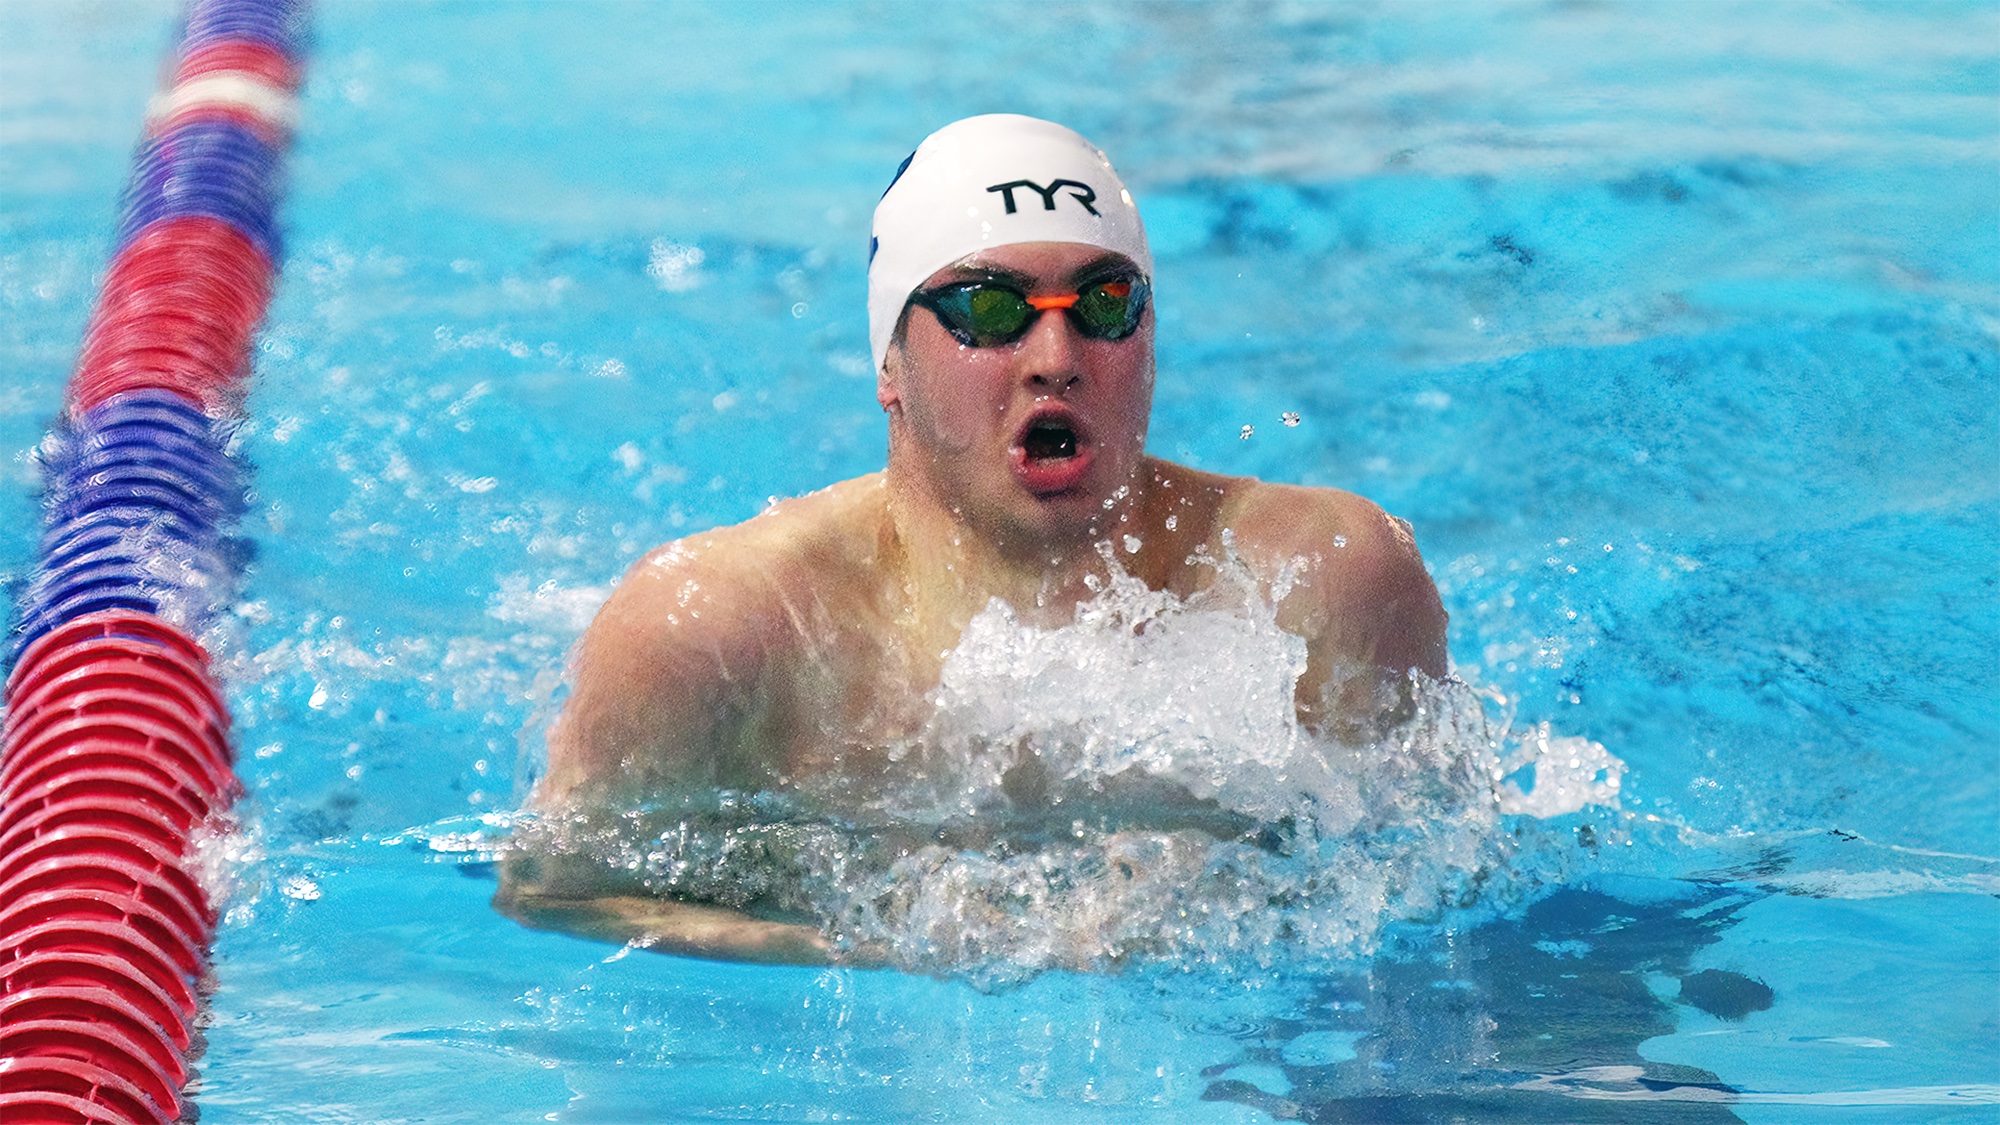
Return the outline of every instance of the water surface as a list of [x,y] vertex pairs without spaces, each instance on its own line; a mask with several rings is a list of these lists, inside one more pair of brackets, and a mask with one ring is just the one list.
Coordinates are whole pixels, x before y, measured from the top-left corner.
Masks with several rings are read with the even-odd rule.
[[[242,450],[256,469],[246,596],[218,644],[227,660],[246,784],[243,885],[221,938],[200,1100],[206,1121],[1129,1120],[1995,1120],[1998,1055],[1999,547],[2000,210],[1995,207],[1999,19],[1991,5],[1117,5],[960,7],[592,5],[328,5],[320,11],[287,212],[291,257],[265,337]],[[1513,739],[1579,739],[1624,763],[1615,803],[1547,819],[1500,813],[1429,840],[1383,837],[1436,872],[1472,871],[1502,852],[1508,894],[1474,892],[1463,909],[1340,909],[1363,939],[1304,968],[1269,956],[1166,955],[1105,975],[978,957],[925,975],[761,969],[648,956],[520,929],[489,911],[485,861],[561,688],[561,656],[625,564],[652,545],[880,464],[863,317],[866,217],[895,163],[932,127],[1001,108],[1063,119],[1109,150],[1139,197],[1156,247],[1161,377],[1152,448],[1207,469],[1355,489],[1412,522],[1451,613],[1455,667]],[[109,251],[116,197],[173,18],[162,4],[42,3],[0,6],[0,432],[16,451],[0,501],[22,529],[34,518],[32,450],[48,426]],[[0,540],[0,569],[23,582],[34,536]]]

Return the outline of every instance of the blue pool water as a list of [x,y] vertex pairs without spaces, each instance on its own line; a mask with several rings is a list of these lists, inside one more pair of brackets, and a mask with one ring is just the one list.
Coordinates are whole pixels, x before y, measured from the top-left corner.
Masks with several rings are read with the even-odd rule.
[[[286,217],[290,251],[240,446],[256,473],[244,600],[220,634],[246,784],[243,831],[216,849],[233,904],[219,938],[199,1097],[204,1122],[1621,1120],[2000,1121],[2000,43],[1993,5],[589,5],[327,5],[319,14]],[[1381,780],[1369,833],[1327,843],[1324,889],[1274,911],[1308,936],[1236,946],[1265,914],[1147,946],[1118,974],[1045,970],[1028,937],[1066,909],[1114,908],[1144,924],[1159,902],[1080,895],[921,973],[771,969],[658,957],[522,929],[489,910],[491,860],[561,693],[562,657],[623,567],[649,546],[881,464],[862,313],[867,215],[895,163],[932,127],[1001,108],[1065,120],[1111,152],[1139,198],[1156,246],[1161,377],[1152,448],[1205,468],[1357,490],[1412,521],[1451,615],[1451,654],[1515,766],[1548,738],[1541,777],[1601,749],[1621,765],[1616,798],[1561,816],[1495,815],[1409,781]],[[0,5],[0,435],[7,445],[0,566],[18,590],[33,549],[35,461],[110,249],[115,199],[174,15],[170,5],[104,2]],[[1146,697],[1143,659],[1100,702]],[[1218,669],[1251,668],[1259,651],[1221,646]]]

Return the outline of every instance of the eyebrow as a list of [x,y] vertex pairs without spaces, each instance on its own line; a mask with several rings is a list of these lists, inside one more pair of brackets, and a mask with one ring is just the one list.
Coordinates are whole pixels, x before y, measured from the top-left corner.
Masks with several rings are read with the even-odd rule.
[[[949,285],[977,281],[996,281],[1009,282],[1026,292],[1042,279],[1001,265],[976,264],[950,267],[951,279],[940,284]],[[1113,252],[1106,253],[1086,263],[1070,273],[1066,282],[1075,285],[1107,274],[1127,271],[1137,274],[1142,274],[1137,265],[1124,256]]]

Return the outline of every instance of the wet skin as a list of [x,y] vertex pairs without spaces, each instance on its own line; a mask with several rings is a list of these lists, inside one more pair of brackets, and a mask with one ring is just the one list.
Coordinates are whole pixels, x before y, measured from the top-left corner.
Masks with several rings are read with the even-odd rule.
[[[1199,551],[1222,557],[1226,540],[1269,589],[1289,566],[1293,579],[1276,606],[1279,626],[1307,641],[1308,665],[1295,690],[1301,722],[1332,735],[1366,728],[1410,670],[1445,675],[1444,612],[1406,526],[1354,494],[1206,474],[1143,454],[1154,380],[1152,309],[1126,340],[1091,340],[1059,312],[1043,312],[1019,341],[991,348],[962,346],[928,309],[911,308],[878,376],[877,398],[890,418],[887,468],[772,507],[751,520],[668,544],[635,563],[584,636],[574,661],[572,693],[550,735],[548,769],[531,802],[545,812],[623,805],[708,786],[814,793],[829,801],[869,787],[890,767],[886,749],[921,732],[945,658],[971,618],[999,597],[1030,625],[1066,624],[1109,568],[1100,545],[1113,541],[1118,565],[1155,589],[1190,597],[1214,579],[1214,568],[1187,561]],[[795,963],[870,963],[873,951],[836,951],[811,927],[634,894],[588,864],[522,854],[506,866],[497,905],[526,922],[685,954]],[[937,272],[925,287],[998,276],[1034,297],[1062,294],[1129,261],[1084,244],[1032,243],[988,250]]]

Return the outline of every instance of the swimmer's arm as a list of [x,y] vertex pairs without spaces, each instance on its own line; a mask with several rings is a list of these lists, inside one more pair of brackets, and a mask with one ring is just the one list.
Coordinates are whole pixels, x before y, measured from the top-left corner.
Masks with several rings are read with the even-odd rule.
[[1296,700],[1301,718],[1310,727],[1350,736],[1360,735],[1407,703],[1408,675],[1413,670],[1436,680],[1449,674],[1445,611],[1408,528],[1365,499],[1333,490],[1264,485],[1255,505],[1248,505],[1237,531],[1246,555],[1261,556],[1263,569],[1273,573],[1289,562],[1294,567],[1294,582],[1279,603],[1279,626],[1307,640],[1308,665],[1298,684]]
[[[767,920],[721,906],[687,902],[646,893],[635,878],[591,854],[548,845],[543,835],[532,826],[516,834],[515,849],[504,857],[499,868],[500,884],[492,902],[496,910],[529,927],[677,955],[773,964],[818,965],[868,963],[866,956],[842,954],[812,927]],[[572,808],[545,808],[543,827],[582,824],[588,815]]]
[[[549,736],[549,765],[529,804],[549,817],[562,818],[588,807],[613,807],[692,788],[763,783],[741,748],[758,744],[775,625],[745,574],[756,574],[728,546],[711,538],[670,546],[637,563],[597,616],[578,647],[570,697]],[[837,950],[812,927],[760,919],[737,910],[652,896],[590,858],[527,849],[514,852],[502,865],[494,907],[527,926],[687,956],[799,965],[868,965],[880,960],[866,951]]]
[[764,675],[771,661],[772,621],[727,549],[696,541],[665,547],[635,564],[595,618],[577,648],[571,672],[571,693],[548,736],[548,766],[531,803],[548,808],[576,801],[617,802],[679,788],[756,781],[738,775],[757,764],[742,761],[739,749],[751,740],[758,717],[769,709]]
[[501,889],[494,899],[495,908],[526,926],[681,956],[772,964],[822,966],[838,964],[865,967],[881,963],[881,957],[869,950],[838,950],[811,926],[763,920],[728,908],[636,894],[577,893],[580,888],[554,887],[540,877],[538,857],[516,856],[503,865]]
[[1350,573],[1331,597],[1332,616],[1347,623],[1328,632],[1332,647],[1343,648],[1401,681],[1413,669],[1433,679],[1442,679],[1450,672],[1446,636],[1447,616],[1434,583],[1424,565],[1409,526],[1369,504],[1364,520],[1364,529],[1349,545],[1360,550]]

